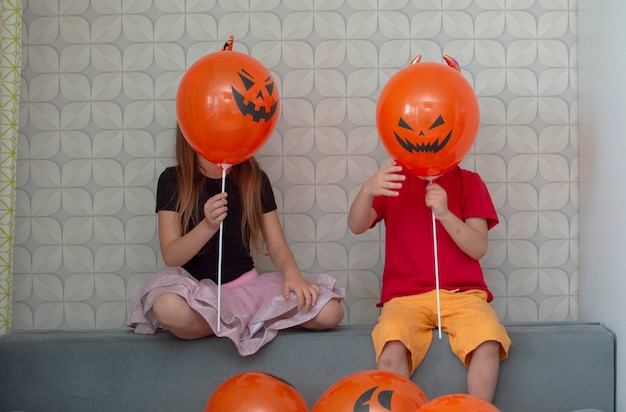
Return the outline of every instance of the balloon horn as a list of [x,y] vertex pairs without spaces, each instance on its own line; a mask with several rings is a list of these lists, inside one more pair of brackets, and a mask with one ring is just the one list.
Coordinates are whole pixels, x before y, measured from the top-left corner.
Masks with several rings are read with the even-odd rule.
[[419,55],[415,57],[410,63],[411,64],[415,64],[420,62],[422,58],[422,55]]
[[460,66],[457,60],[452,57],[448,55],[444,55],[443,57],[446,62],[448,65],[449,66],[459,72],[461,71]]
[[232,51],[234,39],[234,35],[231,35],[227,41],[224,45],[221,50],[224,51]]

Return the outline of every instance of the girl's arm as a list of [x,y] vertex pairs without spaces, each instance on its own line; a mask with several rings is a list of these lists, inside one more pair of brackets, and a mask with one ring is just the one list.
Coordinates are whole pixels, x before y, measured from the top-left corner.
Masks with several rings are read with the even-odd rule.
[[208,199],[204,206],[204,210],[205,218],[189,232],[182,236],[182,229],[180,225],[180,214],[174,211],[160,210],[158,213],[158,229],[161,252],[166,265],[170,267],[182,266],[194,257],[202,248],[215,234],[219,230],[220,224],[226,217],[227,213],[227,193],[223,192]]
[[298,300],[298,309],[307,311],[312,306],[316,304],[319,293],[319,287],[309,282],[303,277],[293,254],[286,241],[278,216],[278,212],[275,210],[263,214],[263,234],[270,258],[278,271],[285,277],[284,288],[283,292],[285,299],[289,299],[291,292],[295,294]]

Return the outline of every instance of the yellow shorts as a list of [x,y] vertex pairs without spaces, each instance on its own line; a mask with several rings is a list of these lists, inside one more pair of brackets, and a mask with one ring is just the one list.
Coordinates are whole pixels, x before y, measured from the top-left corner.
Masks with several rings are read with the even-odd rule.
[[[448,335],[451,349],[466,367],[469,366],[472,351],[485,341],[497,341],[500,345],[500,361],[507,357],[511,342],[506,330],[499,320],[495,312],[488,302],[486,292],[478,290],[454,292],[441,289],[440,293],[441,327]],[[423,360],[431,344],[434,329],[438,327],[436,291],[423,294],[392,299],[384,304],[377,322],[372,332],[372,338],[376,354],[376,364],[386,343],[392,341],[400,341],[409,351],[409,369],[412,374]]]

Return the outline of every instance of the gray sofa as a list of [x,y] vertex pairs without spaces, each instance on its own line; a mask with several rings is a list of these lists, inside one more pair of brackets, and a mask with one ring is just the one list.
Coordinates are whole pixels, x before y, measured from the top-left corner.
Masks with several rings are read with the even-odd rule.
[[[264,371],[283,378],[299,390],[310,406],[334,383],[354,372],[374,368],[374,355],[368,326],[343,326],[334,331],[320,332],[293,330],[281,332],[275,340],[251,357],[240,357],[231,342],[225,339],[209,338],[193,341],[181,341],[166,333],[143,337],[130,331],[90,332],[46,332],[16,333],[0,338],[0,412],[17,411],[31,412],[168,411],[202,411],[213,390],[227,378],[246,371]],[[597,323],[551,323],[507,324],[513,342],[509,359],[502,362],[495,403],[504,412],[529,412],[614,411],[615,395],[615,337],[609,330]],[[450,350],[446,334],[440,339],[434,330],[433,344],[426,358],[412,378],[430,400],[447,393],[464,393],[466,370]]]

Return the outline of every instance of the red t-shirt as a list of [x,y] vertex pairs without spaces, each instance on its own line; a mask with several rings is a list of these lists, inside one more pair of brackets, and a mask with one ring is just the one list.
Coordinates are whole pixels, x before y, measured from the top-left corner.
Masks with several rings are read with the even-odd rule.
[[[386,227],[386,248],[381,297],[378,307],[395,297],[419,294],[433,290],[436,286],[432,218],[432,211],[425,203],[425,197],[427,181],[405,171],[406,179],[397,197],[377,196],[372,205],[378,216],[372,226],[384,219]],[[489,230],[498,223],[498,217],[487,188],[478,174],[457,167],[434,180],[447,192],[449,210],[462,220],[473,217],[486,218]],[[456,290],[480,289],[487,292],[489,301],[494,299],[485,282],[480,262],[464,253],[453,241],[438,220],[436,226],[439,279],[440,289]]]

